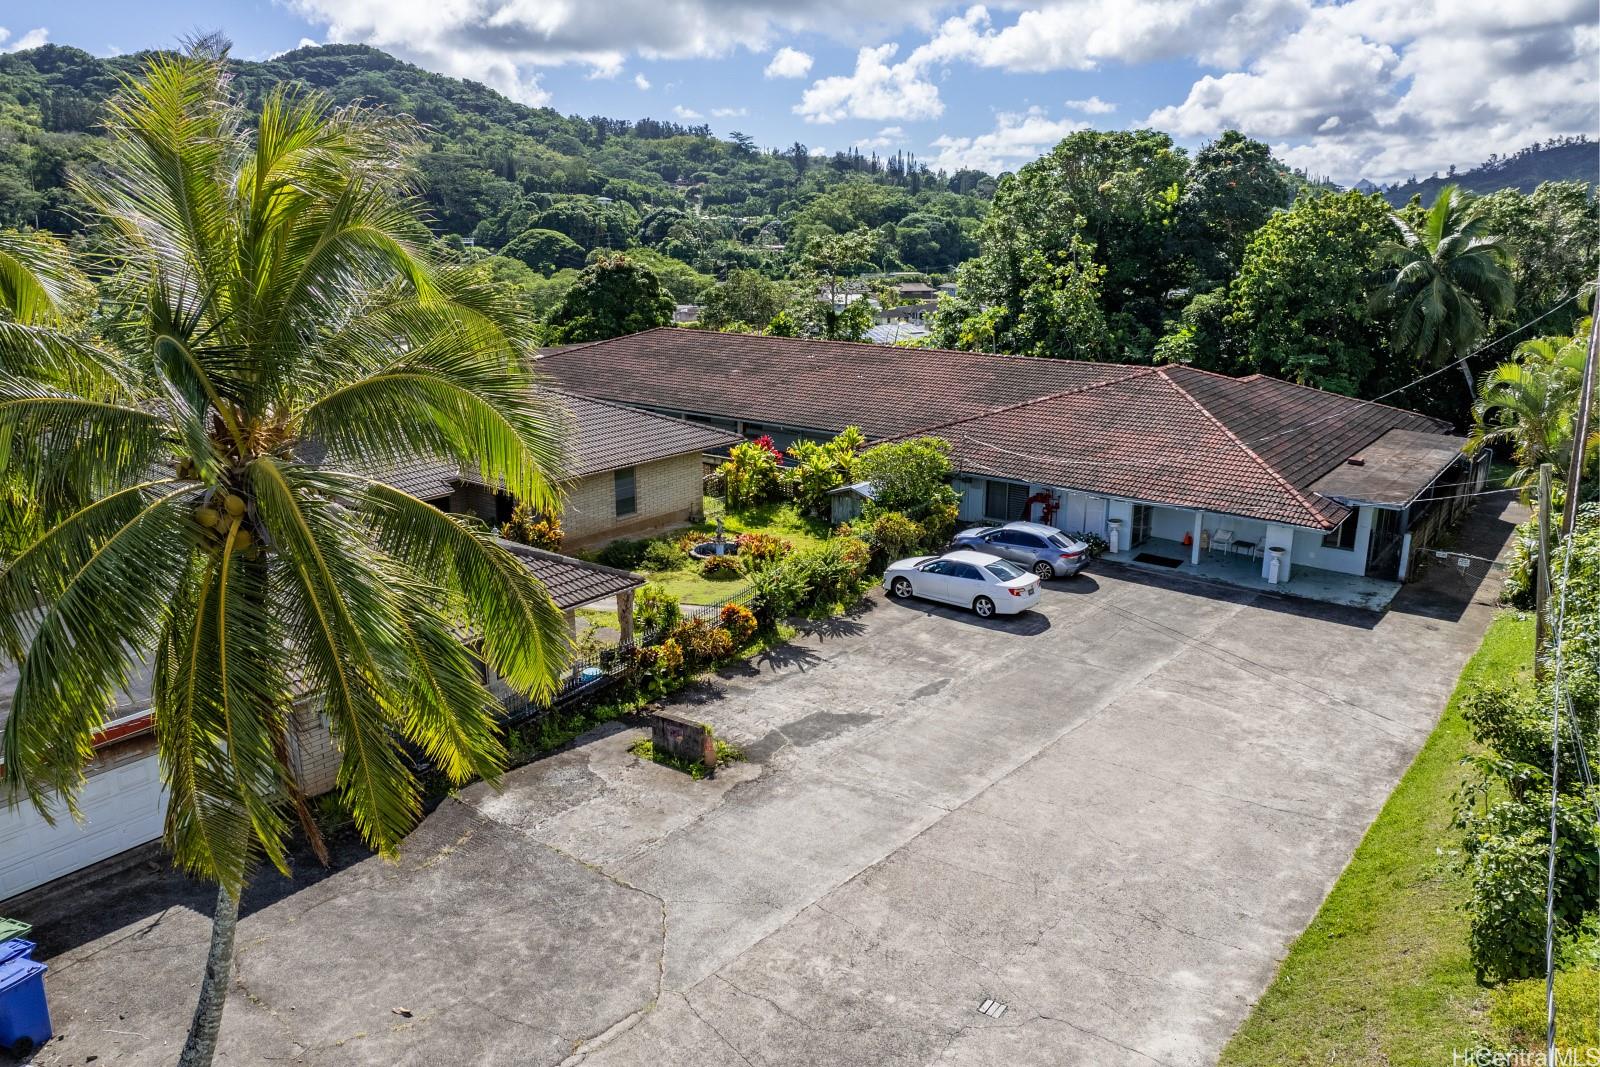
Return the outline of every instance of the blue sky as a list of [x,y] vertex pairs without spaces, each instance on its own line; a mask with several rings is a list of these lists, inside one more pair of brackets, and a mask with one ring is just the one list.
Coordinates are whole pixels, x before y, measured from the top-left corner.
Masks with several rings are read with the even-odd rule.
[[0,21],[0,50],[49,41],[104,54],[169,45],[187,31],[218,28],[233,38],[238,57],[264,58],[306,42],[365,42],[439,72],[482,81],[518,99],[572,113],[705,121],[721,134],[741,129],[763,144],[912,152],[933,166],[1013,169],[1076,128],[1155,125],[1192,147],[1233,126],[1270,143],[1282,159],[1348,184],[1360,176],[1385,181],[1478,161],[1548,137],[1600,130],[1600,32],[1590,0],[1343,0],[1005,0],[990,4],[875,5],[866,16],[858,0],[224,0],[210,3],[10,0]]

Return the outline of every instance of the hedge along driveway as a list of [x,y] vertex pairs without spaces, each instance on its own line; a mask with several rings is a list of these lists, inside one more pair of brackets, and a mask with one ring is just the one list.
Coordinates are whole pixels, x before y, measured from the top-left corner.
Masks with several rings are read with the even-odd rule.
[[1467,895],[1465,880],[1443,853],[1453,848],[1453,795],[1471,774],[1459,761],[1472,747],[1461,711],[1463,695],[1476,678],[1497,677],[1508,681],[1531,672],[1533,625],[1531,616],[1506,613],[1495,620],[1461,677],[1441,720],[1383,809],[1311,925],[1296,942],[1273,983],[1222,1055],[1221,1067],[1340,1064],[1355,1067],[1429,1067],[1450,1062],[1450,1051],[1474,1048],[1473,1030],[1483,1028],[1487,994],[1475,981],[1468,949],[1468,920],[1460,907]]

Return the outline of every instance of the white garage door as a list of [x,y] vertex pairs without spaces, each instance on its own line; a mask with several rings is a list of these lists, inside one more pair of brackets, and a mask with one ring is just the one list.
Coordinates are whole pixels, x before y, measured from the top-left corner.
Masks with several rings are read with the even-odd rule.
[[58,811],[54,827],[30,806],[0,810],[0,901],[162,836],[166,797],[159,776],[159,762],[153,754],[109,768],[88,778],[77,800],[85,821],[76,823],[64,809]]

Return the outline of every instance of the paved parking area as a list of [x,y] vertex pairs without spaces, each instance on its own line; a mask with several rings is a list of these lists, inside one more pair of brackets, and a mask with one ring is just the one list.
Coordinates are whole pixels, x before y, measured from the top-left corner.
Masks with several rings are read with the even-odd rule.
[[[397,866],[346,854],[332,873],[302,865],[293,883],[265,875],[247,905],[219,1063],[342,1064],[828,1065],[1210,1063],[1271,977],[1276,961],[1313,913],[1432,724],[1490,616],[1492,591],[1445,573],[1406,590],[1386,616],[1191,585],[1185,580],[1106,567],[1051,586],[1038,613],[988,622],[932,605],[870,599],[857,615],[819,627],[754,664],[701,685],[681,702],[751,757],[700,784],[627,754],[636,731],[599,732],[571,750],[511,773],[499,793],[477,786],[445,801],[414,835]],[[159,869],[137,869],[44,902],[35,912],[60,1039],[37,1063],[171,1064],[181,1043],[205,953],[209,893]],[[1469,550],[1497,552],[1510,524],[1483,514],[1466,534]],[[1007,1006],[997,1019],[977,1011],[990,998]]]

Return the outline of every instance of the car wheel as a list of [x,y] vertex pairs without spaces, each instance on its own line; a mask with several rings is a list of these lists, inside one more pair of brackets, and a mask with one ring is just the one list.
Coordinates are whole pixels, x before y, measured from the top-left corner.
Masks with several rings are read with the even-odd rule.
[[891,590],[894,596],[902,599],[911,597],[913,593],[912,583],[906,577],[898,577],[891,583]]
[[1053,566],[1047,561],[1038,561],[1033,568],[1033,572],[1042,580],[1052,580],[1055,576],[1055,572]]
[[991,618],[995,613],[995,604],[988,596],[980,596],[973,602],[973,611],[981,618]]

